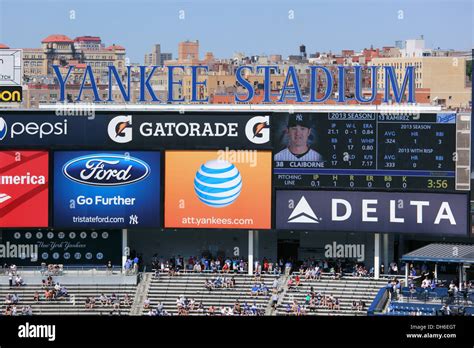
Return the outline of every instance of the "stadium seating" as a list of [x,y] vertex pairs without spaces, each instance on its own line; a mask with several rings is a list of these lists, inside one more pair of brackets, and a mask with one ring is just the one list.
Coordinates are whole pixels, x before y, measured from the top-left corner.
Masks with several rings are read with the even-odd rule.
[[[103,306],[97,301],[94,309],[85,309],[85,301],[86,297],[91,297],[98,298],[102,293],[109,297],[114,292],[122,301],[125,294],[128,294],[132,302],[135,296],[136,285],[115,284],[111,285],[102,284],[86,285],[82,284],[68,285],[66,287],[68,291],[69,297],[61,298],[54,300],[44,300],[43,297],[44,290],[41,289],[41,284],[29,284],[25,286],[9,288],[9,285],[0,285],[0,302],[3,314],[6,308],[5,299],[8,294],[17,294],[20,299],[17,308],[19,313],[22,307],[27,305],[32,306],[32,315],[109,315],[112,310],[112,306]],[[128,315],[130,311],[130,306],[126,307],[121,304],[119,311],[115,309],[114,314]],[[40,295],[40,301],[36,303],[33,299],[36,290]]]
[[386,312],[386,315],[399,315],[406,316],[410,315],[431,316],[435,316],[437,310],[441,309],[441,305],[428,304],[416,303],[407,303],[409,304],[403,303],[393,302],[389,306],[390,310]]
[[[340,300],[340,310],[333,310],[319,306],[313,311],[306,310],[306,314],[311,315],[346,315],[350,316],[359,315],[366,315],[368,307],[373,300],[380,288],[386,285],[387,280],[383,279],[376,280],[372,278],[366,278],[347,276],[340,280],[334,280],[328,275],[323,275],[321,280],[306,280],[301,277],[301,285],[296,289],[291,289],[287,291],[282,302],[279,305],[275,315],[287,315],[287,305],[292,303],[295,299],[300,305],[304,304],[306,295],[309,293],[311,287],[313,287],[315,294],[319,292],[323,295],[332,295]],[[352,305],[353,301],[364,301],[366,305],[364,311],[359,311],[352,309]]]
[[[251,295],[251,289],[254,284],[253,277],[245,274],[219,274],[222,276],[229,277],[234,276],[236,283],[235,288],[222,288],[214,289],[210,291],[205,288],[205,279],[211,280],[216,277],[218,273],[180,273],[179,275],[171,276],[165,273],[163,273],[152,279],[148,293],[151,308],[155,308],[158,302],[162,303],[166,311],[172,315],[176,315],[178,311],[176,301],[182,295],[189,299],[193,299],[197,302],[201,302],[206,310],[211,306],[219,307],[223,306],[232,308],[236,300],[239,300],[242,306],[245,302],[251,306],[255,301],[257,307],[265,309],[269,303],[270,295],[266,296],[262,295],[254,296]],[[267,275],[263,274],[261,278],[270,291],[275,277],[274,275]],[[191,311],[188,315],[198,315],[198,311]],[[143,309],[143,314],[147,314],[148,310]]]

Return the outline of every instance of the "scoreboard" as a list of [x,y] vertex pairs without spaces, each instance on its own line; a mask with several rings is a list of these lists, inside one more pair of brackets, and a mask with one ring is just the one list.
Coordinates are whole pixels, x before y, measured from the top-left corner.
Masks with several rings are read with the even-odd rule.
[[274,183],[277,188],[315,188],[368,189],[428,191],[455,191],[456,139],[456,113],[406,114],[389,114],[370,112],[331,112],[326,113],[274,114],[272,122],[274,149]]

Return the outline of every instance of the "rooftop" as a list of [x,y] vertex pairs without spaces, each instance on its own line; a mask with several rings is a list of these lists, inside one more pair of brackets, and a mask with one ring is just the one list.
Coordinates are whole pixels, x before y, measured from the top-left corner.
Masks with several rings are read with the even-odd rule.
[[433,243],[403,255],[402,260],[407,261],[421,261],[434,262],[457,263],[467,263],[474,264],[474,245],[446,243]]
[[54,35],[50,35],[41,41],[43,43],[49,43],[56,42],[54,43],[60,42],[64,42],[71,43],[74,41],[65,35],[59,34],[52,34]]
[[113,45],[107,47],[106,49],[109,50],[124,50],[126,49],[122,46],[113,44]]
[[75,42],[88,41],[93,41],[101,43],[101,38],[97,36],[79,36],[74,39]]

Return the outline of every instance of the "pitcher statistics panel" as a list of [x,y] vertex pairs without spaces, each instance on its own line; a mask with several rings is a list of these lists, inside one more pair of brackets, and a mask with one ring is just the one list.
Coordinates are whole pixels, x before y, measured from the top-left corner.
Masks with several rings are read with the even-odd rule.
[[275,114],[272,122],[274,145],[274,183],[279,188],[321,188],[401,190],[455,191],[456,113],[394,114],[386,114],[378,112],[330,112],[328,113],[283,113]]

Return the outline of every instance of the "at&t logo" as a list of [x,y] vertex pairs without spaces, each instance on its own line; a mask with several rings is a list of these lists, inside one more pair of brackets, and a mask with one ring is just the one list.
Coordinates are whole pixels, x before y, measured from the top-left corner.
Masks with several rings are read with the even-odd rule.
[[233,204],[240,194],[242,187],[242,179],[239,170],[230,162],[223,160],[211,160],[202,165],[196,174],[194,181],[194,188],[199,200],[209,206],[216,208],[224,207]]

